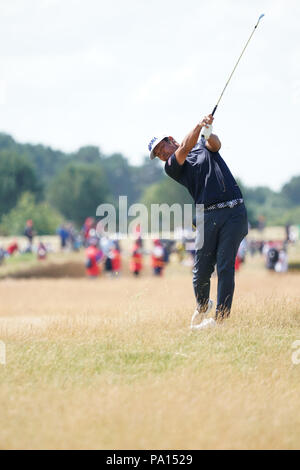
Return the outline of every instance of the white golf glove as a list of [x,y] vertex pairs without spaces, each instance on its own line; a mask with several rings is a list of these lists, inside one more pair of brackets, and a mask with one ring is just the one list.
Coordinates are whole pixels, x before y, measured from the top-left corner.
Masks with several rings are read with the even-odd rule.
[[207,127],[204,126],[201,131],[200,136],[204,136],[204,137],[206,140],[209,139],[209,138],[212,133],[212,128],[213,130],[212,124],[211,124]]

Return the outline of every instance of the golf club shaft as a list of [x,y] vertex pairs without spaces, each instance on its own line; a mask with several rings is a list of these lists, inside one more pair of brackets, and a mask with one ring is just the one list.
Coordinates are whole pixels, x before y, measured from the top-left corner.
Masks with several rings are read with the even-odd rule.
[[228,79],[222,92],[212,112],[212,115],[214,115],[217,109],[219,103],[232,77],[234,72],[236,69],[238,64],[252,37],[260,21],[264,15],[263,13],[259,18],[249,38],[242,51],[241,55],[240,55],[236,64]]

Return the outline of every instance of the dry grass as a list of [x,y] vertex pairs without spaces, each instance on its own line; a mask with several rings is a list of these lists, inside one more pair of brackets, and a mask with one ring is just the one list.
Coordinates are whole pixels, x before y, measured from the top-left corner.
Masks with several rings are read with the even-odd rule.
[[[89,281],[84,279],[62,279],[3,280],[0,284],[0,338],[7,344],[7,366],[0,366],[0,392],[1,414],[0,447],[5,449],[54,448],[166,449],[229,448],[299,448],[300,432],[300,365],[292,365],[292,342],[300,338],[299,295],[300,274],[272,275],[259,268],[255,261],[238,274],[235,301],[231,319],[225,325],[214,330],[191,333],[188,327],[194,303],[190,274],[186,268],[171,267],[166,277],[160,280],[151,278]],[[214,278],[212,287],[214,300],[216,287]]]

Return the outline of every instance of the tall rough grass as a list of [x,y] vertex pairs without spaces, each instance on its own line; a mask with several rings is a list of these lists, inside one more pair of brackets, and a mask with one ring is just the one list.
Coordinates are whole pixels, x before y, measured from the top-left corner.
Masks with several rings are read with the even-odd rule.
[[[5,280],[0,282],[0,339],[6,343],[7,365],[0,365],[0,447],[4,449],[54,448],[125,449],[187,449],[300,448],[300,366],[292,363],[292,343],[300,337],[299,284],[300,274],[273,275],[251,264],[237,275],[235,300],[231,318],[222,326],[212,330],[193,333],[188,330],[194,303],[190,273],[174,265],[163,279],[144,278],[89,281],[84,279],[40,280]],[[212,299],[216,294],[216,279],[212,280]]]

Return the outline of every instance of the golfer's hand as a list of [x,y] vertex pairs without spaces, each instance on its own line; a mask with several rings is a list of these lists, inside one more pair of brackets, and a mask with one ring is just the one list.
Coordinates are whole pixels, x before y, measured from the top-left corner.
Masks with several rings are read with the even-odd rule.
[[212,114],[208,114],[210,115],[204,117],[200,122],[199,124],[201,127],[205,127],[207,128],[213,123],[214,117],[213,118]]

